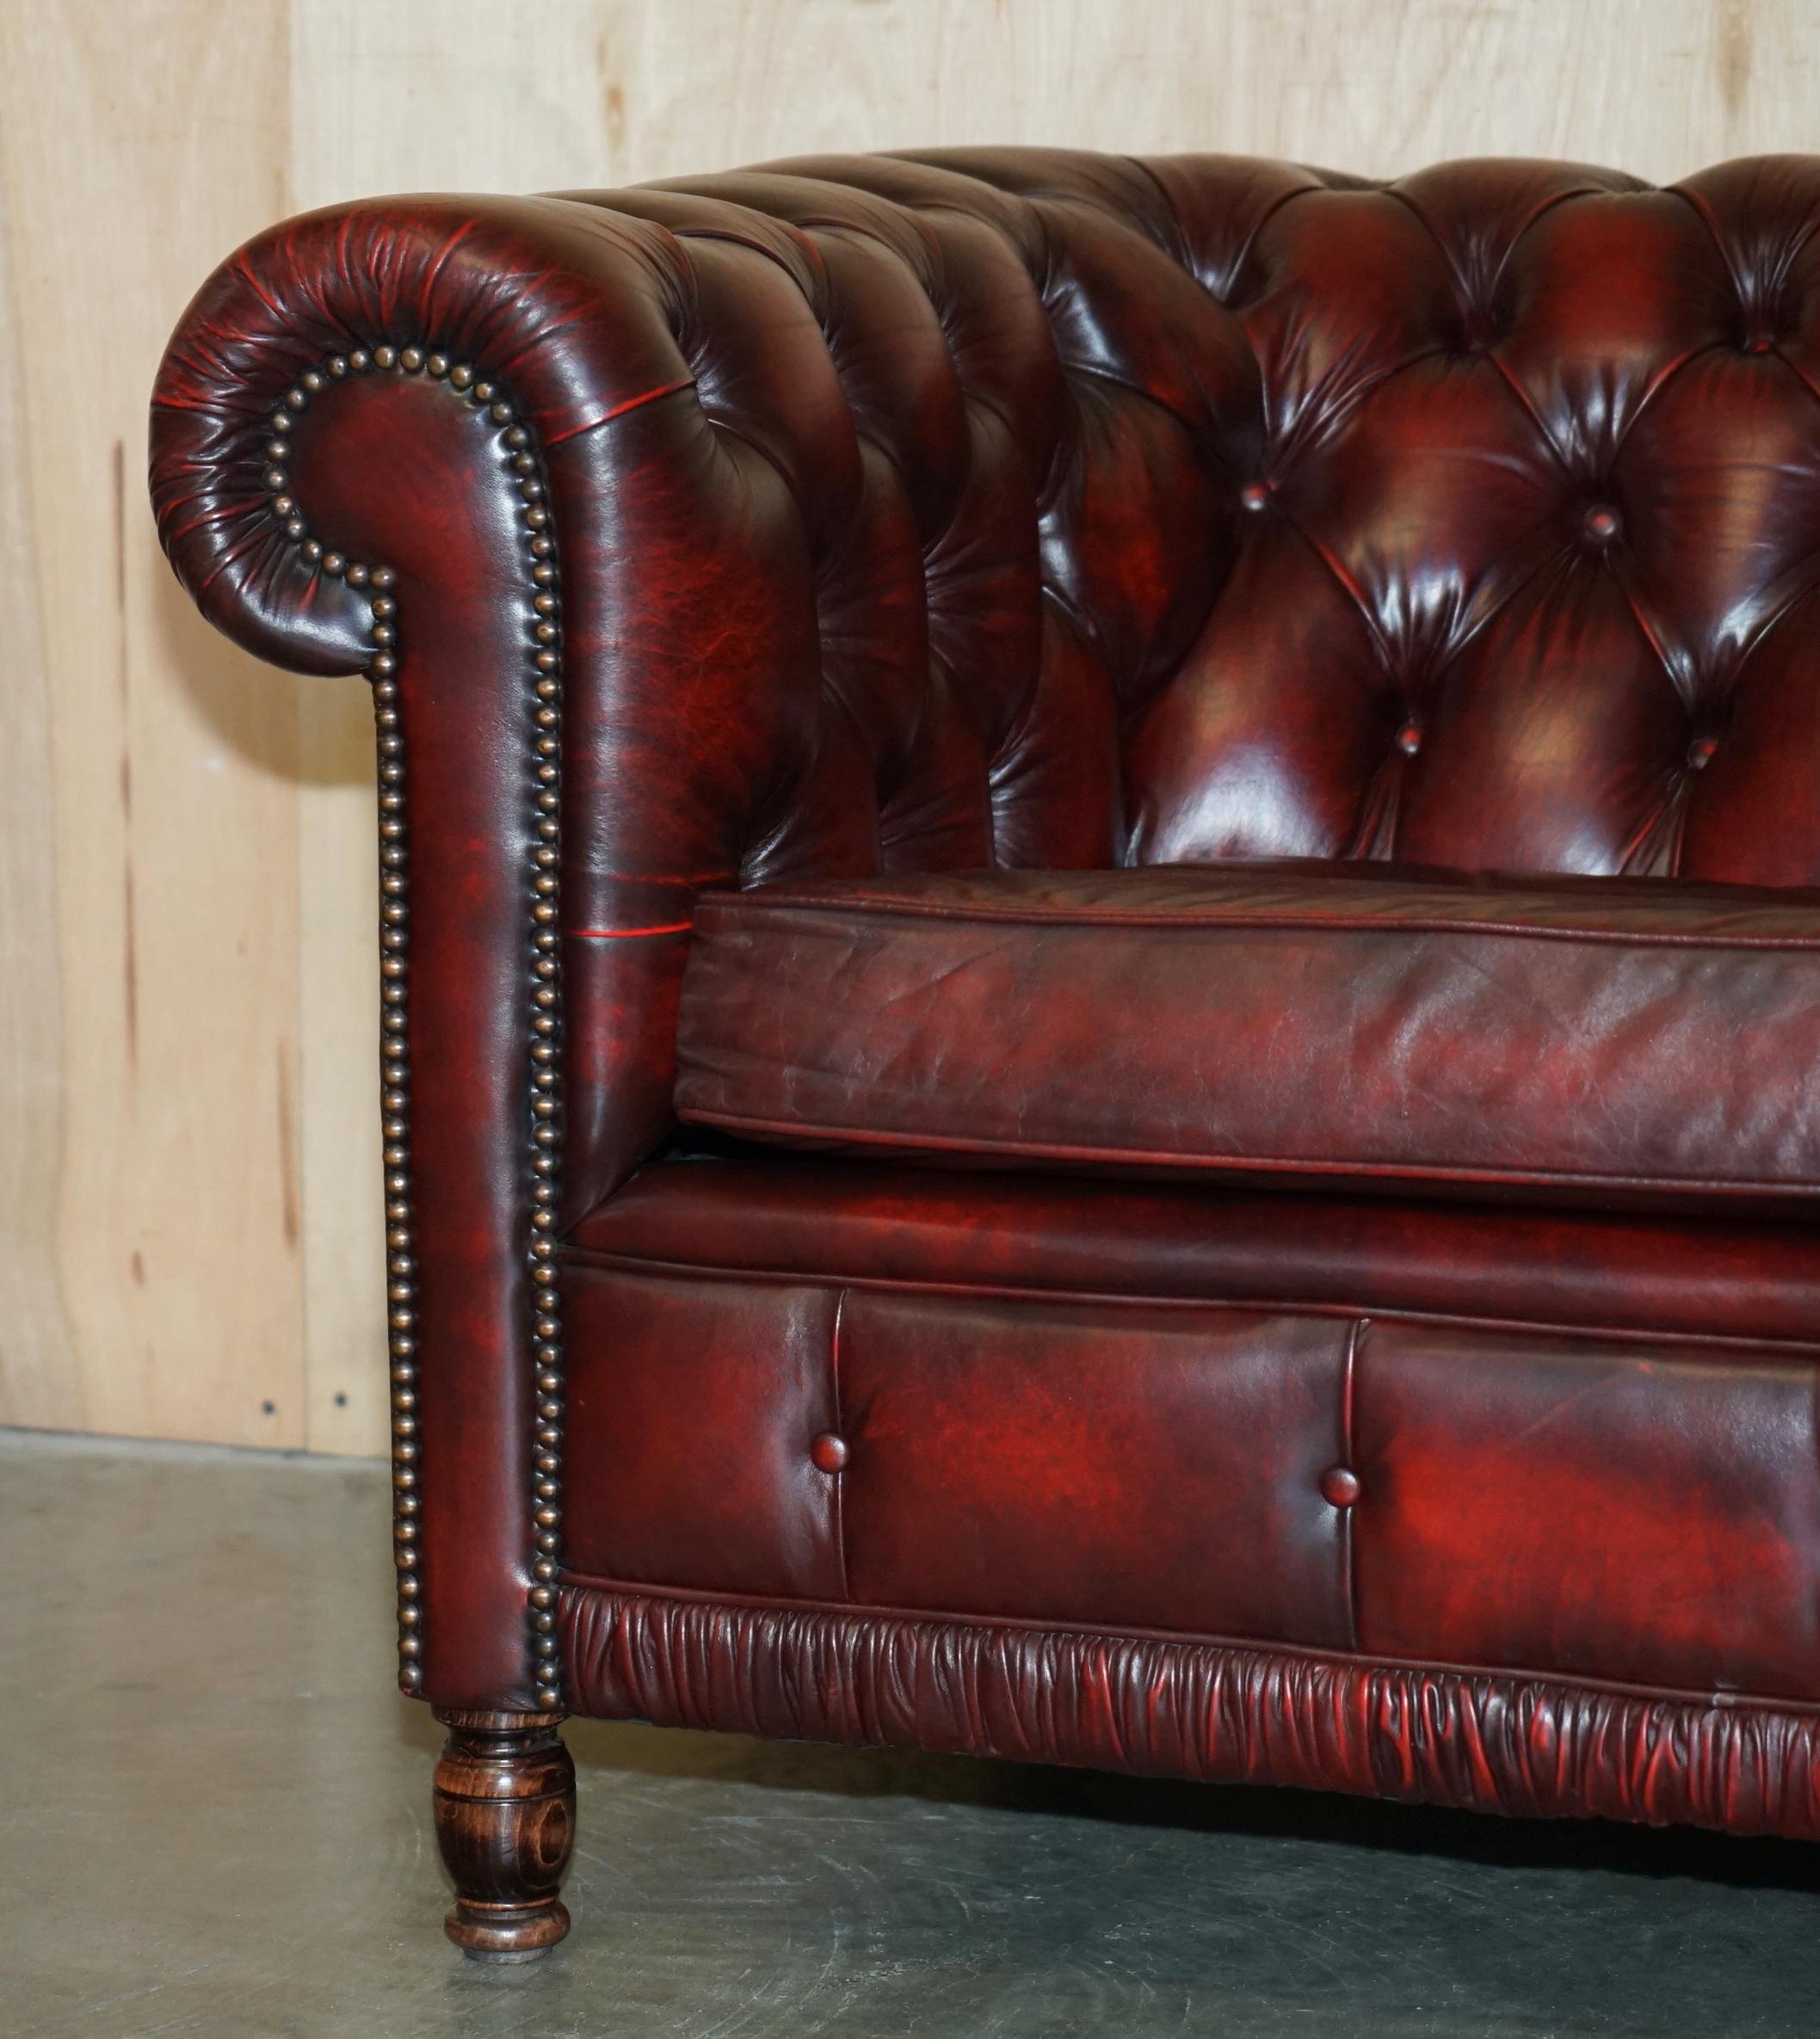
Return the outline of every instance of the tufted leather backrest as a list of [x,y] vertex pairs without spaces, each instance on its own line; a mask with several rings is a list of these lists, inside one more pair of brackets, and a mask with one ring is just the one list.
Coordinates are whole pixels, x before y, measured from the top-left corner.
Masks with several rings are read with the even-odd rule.
[[[209,613],[256,650],[310,671],[357,671],[374,656],[368,601],[289,537],[268,482],[271,408],[337,348],[437,350],[509,391],[538,454],[553,525],[563,677],[561,884],[568,1218],[623,1180],[668,1127],[676,1000],[700,891],[811,875],[1295,856],[1781,885],[1820,885],[1820,157],[1735,162],[1664,191],[1578,165],[1455,163],[1384,186],[1231,157],[1129,158],[1013,150],[815,159],[604,194],[368,200],[276,226],[220,268],[178,327],[154,399],[154,493],[173,562]],[[296,434],[292,481],[325,544],[398,565],[398,687],[406,723],[446,723],[447,742],[518,699],[479,631],[431,656],[435,629],[476,599],[475,533],[524,514],[511,478],[423,411],[407,454],[381,438],[378,420],[416,409],[324,390]],[[412,882],[426,896],[470,897],[482,862],[503,899],[531,881],[524,846],[454,831],[443,869],[420,829]],[[515,984],[521,930],[509,914],[484,931],[503,998]],[[466,767],[478,786],[501,766],[477,736]],[[492,634],[559,629],[515,607]]]
[[[879,862],[886,869],[1299,855],[1792,884],[1820,883],[1820,640],[1814,629],[1820,518],[1820,160],[1734,163],[1661,192],[1608,171],[1516,161],[1459,162],[1381,187],[1237,157],[1126,159],[1009,150],[801,162],[595,199],[685,237],[702,299],[692,364],[708,415],[774,454],[807,514],[829,706],[861,733],[876,785]],[[741,279],[757,261],[783,268],[819,323],[855,441],[826,471],[805,470],[814,392],[748,374],[737,354]],[[851,782],[851,748],[824,741],[829,786],[798,789],[817,814]],[[793,862],[788,828],[750,846],[746,881],[782,874]]]

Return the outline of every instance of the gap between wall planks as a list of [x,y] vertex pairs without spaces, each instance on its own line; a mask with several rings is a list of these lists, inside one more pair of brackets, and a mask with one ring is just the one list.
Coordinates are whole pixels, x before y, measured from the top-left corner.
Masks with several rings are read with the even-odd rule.
[[566,0],[504,10],[492,0],[34,0],[0,9],[0,1422],[371,1454],[386,1447],[377,1107],[373,779],[368,702],[360,681],[300,681],[254,666],[200,622],[158,557],[143,485],[145,400],[162,344],[191,291],[242,238],[287,212],[384,189],[595,188],[807,151],[974,142],[1269,153],[1384,176],[1460,153],[1534,154],[1610,163],[1661,181],[1739,152],[1820,147],[1819,0],[1153,0],[1124,9],[1091,0]]

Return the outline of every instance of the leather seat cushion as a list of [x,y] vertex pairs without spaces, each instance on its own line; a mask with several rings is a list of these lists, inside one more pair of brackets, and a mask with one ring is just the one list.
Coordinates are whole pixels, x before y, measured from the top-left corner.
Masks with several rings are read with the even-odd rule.
[[1653,881],[1522,878],[1298,862],[1095,872],[941,874],[800,883],[703,897],[681,1000],[677,1104],[681,1117],[764,1141],[1015,1167],[1038,1158],[1100,1169],[1391,1179],[1533,1195],[1630,1192],[1720,1204],[1813,1198],[1820,1182],[1820,894]]

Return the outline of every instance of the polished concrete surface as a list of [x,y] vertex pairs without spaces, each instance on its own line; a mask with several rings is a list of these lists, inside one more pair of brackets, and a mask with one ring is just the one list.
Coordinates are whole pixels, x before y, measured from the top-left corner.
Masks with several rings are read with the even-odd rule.
[[1820,2033],[1820,1851],[1598,1826],[1521,1825],[1291,1794],[1224,1790],[619,1727],[571,1725],[582,1797],[570,1941],[540,1965],[492,1970],[461,1961],[439,1931],[445,1900],[427,1814],[434,1724],[391,1690],[386,1486],[374,1467],[195,1450],[115,1445],[0,1432],[0,2033],[6,2039],[429,2039],[806,2036],[1322,2035],[1323,2039],[1568,2039],[1583,2034],[1718,2039]]

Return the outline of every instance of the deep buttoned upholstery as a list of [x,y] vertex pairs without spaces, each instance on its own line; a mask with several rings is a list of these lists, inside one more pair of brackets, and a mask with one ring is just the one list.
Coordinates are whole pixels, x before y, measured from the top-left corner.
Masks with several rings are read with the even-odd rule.
[[1279,163],[1013,151],[809,159],[606,194],[365,200],[274,227],[206,284],[175,336],[154,398],[152,490],[172,562],[206,612],[247,645],[301,670],[380,679],[388,997],[386,1128],[408,1683],[447,1706],[552,1709],[1330,1786],[1523,1812],[1596,1813],[1820,1837],[1820,1364],[1811,1207],[1820,1171],[1811,958],[1820,940],[1820,157],[1733,163],[1663,190],[1576,164],[1456,163],[1381,186]]

